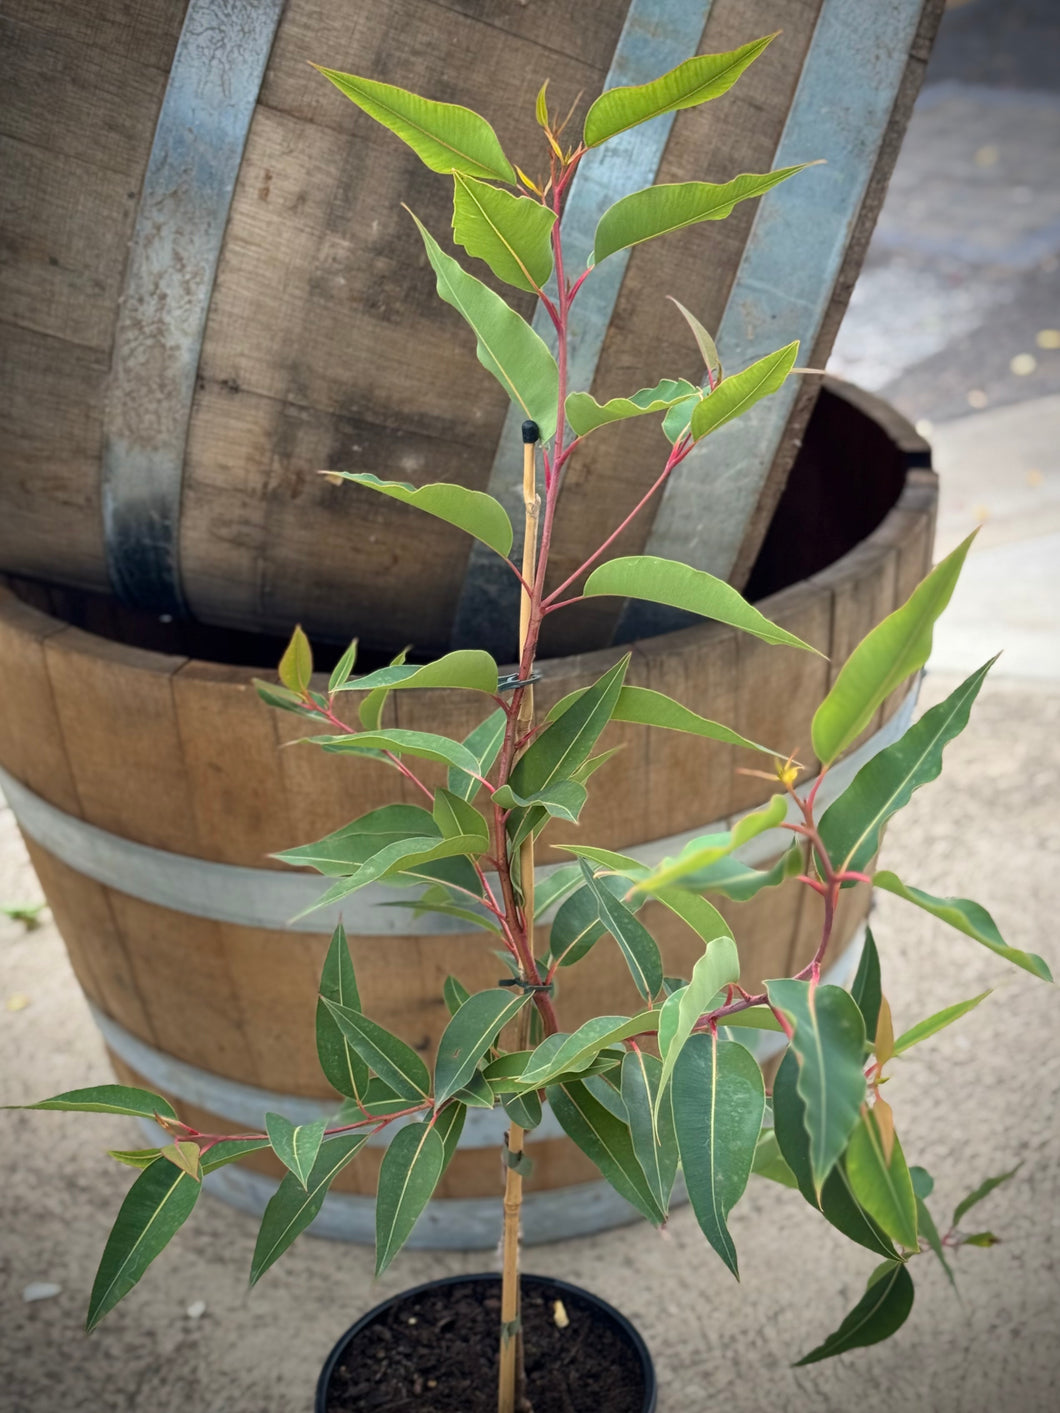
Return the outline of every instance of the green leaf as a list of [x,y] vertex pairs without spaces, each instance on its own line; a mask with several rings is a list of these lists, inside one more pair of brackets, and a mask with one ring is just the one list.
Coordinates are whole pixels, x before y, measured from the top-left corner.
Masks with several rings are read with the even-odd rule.
[[853,650],[814,716],[811,729],[813,748],[822,765],[829,765],[857,738],[892,691],[925,664],[931,652],[934,624],[948,604],[974,535],[965,540],[920,583],[905,604],[878,624]]
[[416,837],[399,841],[384,848],[349,875],[339,878],[317,901],[297,915],[295,920],[317,909],[337,902],[374,881],[394,873],[403,873],[431,861],[482,853],[485,847],[480,835],[462,835],[440,839],[430,836]]
[[432,816],[444,838],[476,838],[481,846],[476,852],[483,852],[489,848],[489,829],[485,820],[473,806],[458,795],[438,786],[435,792]]
[[465,1103],[453,1100],[435,1115],[434,1130],[442,1141],[443,1147],[443,1158],[442,1173],[444,1173],[456,1151],[464,1126],[467,1111]]
[[366,1094],[361,1101],[348,1100],[343,1103],[334,1119],[334,1125],[339,1126],[357,1123],[367,1115],[380,1118],[396,1115],[408,1109],[409,1099],[398,1094],[392,1088],[377,1077],[372,1077],[369,1082]]
[[[499,707],[474,728],[463,741],[463,745],[477,762],[477,774],[484,778],[494,764],[503,742],[507,719],[504,709]],[[448,787],[451,792],[468,801],[472,800],[481,787],[480,780],[456,768],[451,768],[448,773]]]
[[805,1123],[806,1108],[798,1092],[799,1067],[795,1055],[789,1050],[784,1056],[774,1080],[773,1091],[774,1129],[780,1151],[807,1202],[819,1210],[828,1222],[850,1239],[876,1254],[894,1260],[896,1256],[893,1244],[859,1204],[854,1196],[842,1163],[837,1163],[818,1194],[815,1188],[810,1158],[810,1137]]
[[588,759],[599,736],[610,719],[630,660],[628,653],[586,691],[562,716],[546,725],[517,763],[507,783],[521,796],[528,797],[547,788],[556,781],[570,778],[574,770]]
[[858,1120],[867,1089],[863,1069],[865,1050],[865,1030],[863,1018],[851,996],[840,987],[786,979],[765,982],[770,1002],[785,1014],[794,1029],[791,1044],[798,1066],[797,1091],[805,1106],[804,1124],[810,1139],[810,1160],[814,1188],[819,1195],[824,1181],[841,1155]]
[[655,1030],[658,1023],[658,1011],[648,1010],[633,1017],[607,1016],[591,1018],[570,1035],[553,1036],[548,1037],[531,1055],[519,1082],[530,1088],[539,1089],[554,1081],[558,1075],[577,1073],[587,1068],[602,1050],[631,1037]]
[[749,867],[731,857],[724,857],[700,872],[683,881],[682,888],[720,894],[736,901],[746,901],[756,896],[762,889],[777,886],[802,871],[802,850],[795,842],[768,870],[761,870]]
[[85,1330],[91,1332],[108,1312],[131,1290],[190,1214],[201,1192],[201,1183],[164,1158],[159,1158],[143,1171],[130,1188],[107,1240],[91,1292]]
[[316,1161],[327,1125],[327,1120],[322,1118],[306,1124],[296,1125],[277,1113],[267,1112],[265,1116],[265,1126],[272,1149],[283,1164],[296,1178],[305,1190],[308,1186],[308,1180]]
[[873,884],[912,903],[980,943],[999,956],[1045,981],[1053,981],[1050,969],[1043,957],[1006,945],[993,919],[987,910],[971,900],[953,897],[938,897],[904,883],[892,872],[884,870],[873,874]]
[[540,920],[548,910],[566,898],[577,886],[581,879],[581,871],[577,864],[567,864],[556,869],[535,885],[535,916]]
[[408,1125],[397,1132],[386,1150],[380,1167],[376,1205],[376,1277],[384,1272],[407,1240],[436,1187],[444,1166],[445,1152],[443,1141],[427,1122]]
[[321,735],[305,739],[331,753],[343,754],[350,752],[361,753],[367,750],[390,751],[397,755],[429,760],[455,766],[466,771],[476,771],[477,763],[463,745],[433,733],[394,728],[385,730],[375,730],[336,736]]
[[900,1264],[889,1267],[876,1281],[870,1281],[866,1294],[833,1334],[818,1347],[798,1361],[796,1367],[806,1365],[884,1340],[897,1331],[905,1321],[913,1307],[914,1287],[906,1265]]
[[324,1003],[351,1045],[375,1074],[397,1094],[413,1103],[425,1100],[430,1092],[430,1076],[426,1066],[414,1050],[397,1037],[359,1012],[322,997]]
[[435,1103],[436,1109],[471,1080],[479,1061],[494,1042],[500,1030],[515,1017],[529,999],[529,993],[515,993],[499,987],[470,995],[449,1022],[439,1044],[435,1070]]
[[940,775],[944,747],[966,726],[970,709],[995,658],[969,677],[942,702],[929,710],[895,742],[871,758],[858,772],[851,784],[826,810],[819,823],[819,836],[836,869],[864,871],[878,851],[883,828],[887,820],[910,800],[915,791]]
[[547,283],[553,267],[551,236],[556,214],[538,201],[526,196],[517,196],[481,181],[454,173],[453,239],[472,256],[483,260],[500,280],[519,289],[536,293]]
[[905,1031],[895,1040],[893,1054],[899,1054],[951,1024],[976,1007],[991,993],[989,989],[973,998],[947,1007]]
[[850,1137],[845,1156],[846,1171],[854,1196],[874,1220],[894,1241],[913,1251],[918,1250],[916,1198],[900,1142],[895,1134],[889,1163],[886,1157],[882,1138],[874,1110],[866,1109]]
[[258,678],[252,678],[252,683],[260,699],[271,707],[288,711],[304,716],[317,717],[315,710],[307,706],[302,695]]
[[441,173],[457,173],[475,178],[493,178],[512,185],[516,184],[516,174],[503,152],[494,130],[487,120],[468,108],[426,99],[403,89],[357,76],[314,65],[320,73],[361,109],[408,144],[430,170]]
[[672,296],[667,296],[677,308],[692,332],[706,367],[709,371],[712,379],[715,384],[721,380],[723,373],[721,361],[714,341],[700,321],[682,304]]
[[585,880],[596,896],[600,912],[600,919],[614,938],[623,954],[638,992],[648,1003],[662,989],[663,967],[658,945],[645,927],[625,905],[605,886],[597,879],[588,864],[582,863],[582,869]]
[[202,1153],[202,1173],[205,1175],[238,1159],[248,1153],[258,1151],[269,1146],[265,1138],[252,1139],[232,1139],[219,1142]]
[[329,694],[341,689],[351,674],[355,665],[358,647],[358,640],[354,638],[341,657],[330,675],[328,687]]
[[588,392],[573,392],[566,398],[565,409],[568,422],[577,436],[583,436],[603,425],[668,409],[698,395],[698,388],[686,380],[663,379],[653,388],[640,390],[629,398],[619,397],[600,404]]
[[817,652],[794,635],[772,623],[723,580],[679,562],[654,556],[628,556],[610,560],[593,570],[583,589],[584,597],[603,596],[633,597],[664,604],[728,624],[772,644],[783,644]]
[[660,1225],[665,1216],[652,1194],[635,1152],[629,1126],[614,1116],[587,1088],[583,1080],[573,1079],[547,1087],[546,1096],[554,1114],[564,1131],[598,1168],[605,1179],[653,1225]]
[[1023,1167],[1021,1162],[1012,1169],[1004,1173],[987,1179],[960,1202],[954,1210],[951,1226],[955,1227],[959,1226],[961,1220],[971,1208],[980,1202],[997,1188],[1012,1178]]
[[282,683],[291,691],[303,696],[310,684],[313,667],[312,653],[309,641],[300,625],[297,625],[279,663],[278,672]]
[[455,976],[447,975],[443,983],[443,998],[451,1018],[469,998],[471,994]]
[[991,1232],[984,1231],[965,1236],[961,1240],[961,1245],[985,1248],[989,1248],[1000,1243],[1001,1239]]
[[735,1276],[739,1277],[736,1251],[727,1227],[727,1217],[743,1193],[749,1179],[765,1108],[764,1082],[760,1068],[748,1050],[737,1042],[720,1040],[715,1033],[691,1035],[680,1050],[672,1080],[672,1104],[678,1147],[690,1201],[702,1232]]
[[661,902],[684,921],[706,943],[729,932],[729,925],[723,916],[707,899],[679,888],[658,890],[654,895],[657,901]]
[[772,797],[764,809],[747,814],[737,821],[732,830],[692,840],[683,849],[676,859],[666,858],[644,877],[633,884],[636,892],[650,893],[682,884],[692,876],[696,876],[752,839],[781,823],[787,815],[787,797],[778,793]]
[[325,999],[358,1012],[361,1007],[353,964],[344,929],[341,922],[335,928],[323,968],[316,1011],[316,1041],[319,1063],[328,1082],[340,1093],[351,1098],[363,1097],[367,1089],[369,1075],[368,1067],[348,1041],[328,1010]]
[[722,219],[729,216],[737,203],[760,196],[809,164],[805,163],[760,174],[742,174],[723,184],[694,181],[657,184],[632,193],[613,204],[601,217],[594,236],[593,264],[597,265],[613,253],[651,239],[704,221]]
[[65,1092],[45,1100],[29,1105],[4,1107],[40,1110],[74,1111],[118,1114],[153,1119],[156,1114],[168,1118],[176,1118],[176,1112],[168,1101],[160,1096],[136,1087],[114,1084],[104,1084]]
[[931,1249],[939,1261],[952,1287],[956,1290],[956,1284],[953,1272],[947,1259],[937,1227],[926,1205],[926,1199],[934,1189],[934,1181],[926,1170],[918,1166],[912,1166],[909,1171],[916,1199],[918,1232],[926,1239]]
[[[613,721],[640,724],[678,731],[741,747],[772,756],[777,756],[781,753],[753,742],[726,726],[701,716],[666,695],[647,688],[626,685],[621,688],[612,716]],[[567,695],[550,710],[547,720],[553,720],[564,713],[583,694],[584,688]]]
[[878,952],[871,930],[867,928],[864,944],[855,976],[851,986],[851,993],[861,1012],[865,1023],[867,1041],[872,1044],[875,1040],[882,996],[880,965]]
[[[391,688],[384,685],[368,693],[361,701],[358,708],[358,716],[364,728],[371,731],[378,730],[382,723],[382,717],[386,702],[390,694]],[[399,651],[391,661],[390,667],[404,666],[410,648],[406,647]]]
[[150,1166],[162,1154],[162,1149],[158,1147],[138,1150],[108,1150],[108,1155],[121,1163],[141,1170]]
[[502,1098],[501,1102],[510,1120],[525,1130],[531,1130],[539,1126],[542,1120],[542,1103],[536,1091],[529,1091],[522,1094],[505,1094]]
[[775,1132],[771,1129],[764,1129],[760,1134],[755,1150],[752,1166],[752,1173],[789,1188],[798,1190],[798,1182],[781,1153]]
[[403,689],[456,688],[476,691],[492,695],[496,694],[498,682],[497,666],[489,653],[478,650],[461,650],[447,654],[436,660],[421,666],[391,665],[346,683],[343,690],[352,691],[369,691],[382,686],[395,690]]
[[319,1213],[331,1182],[367,1141],[367,1132],[353,1132],[328,1139],[322,1144],[305,1188],[292,1173],[286,1174],[265,1208],[251,1263],[250,1286],[254,1285]]
[[493,794],[491,803],[509,810],[540,806],[551,817],[576,822],[587,799],[587,792],[584,786],[571,779],[553,781],[545,788],[527,795],[520,795],[510,786],[502,786]]
[[509,307],[502,298],[461,268],[457,261],[445,253],[418,219],[413,215],[437,278],[438,295],[462,316],[476,335],[478,360],[499,381],[525,418],[538,423],[542,442],[547,442],[555,432],[558,408],[558,371],[555,359],[542,339],[521,316]]
[[661,1089],[661,1063],[658,1058],[639,1049],[628,1051],[622,1062],[620,1096],[627,1117],[634,1150],[654,1200],[662,1211],[666,1212],[678,1165],[678,1149],[672,1106],[669,1097],[659,1106],[658,1101]]
[[688,986],[674,993],[666,1002],[668,1018],[672,1017],[672,1031],[669,1026],[665,1041],[660,1028],[660,1050],[663,1057],[659,1095],[664,1093],[683,1048],[690,1038],[695,1024],[706,1011],[715,996],[727,986],[738,981],[740,972],[739,955],[732,935],[722,934],[709,941],[703,954],[696,962]]
[[627,129],[661,114],[691,107],[726,93],[744,71],[762,52],[775,36],[769,35],[726,53],[694,56],[659,78],[643,85],[614,88],[603,93],[591,106],[586,116],[583,141],[586,147],[594,147]]
[[759,400],[779,390],[794,365],[800,345],[795,341],[764,357],[738,373],[728,375],[705,397],[694,405],[690,423],[690,434],[696,442],[726,423],[742,415]]
[[471,926],[490,932],[498,937],[502,935],[499,926],[485,913],[449,901],[444,887],[428,889],[420,898],[413,900],[391,900],[378,906],[409,909],[416,918],[429,913],[458,918],[466,922]]
[[496,1098],[490,1086],[481,1072],[476,1070],[467,1083],[454,1093],[454,1099],[463,1106],[491,1109],[495,1107]]
[[503,558],[508,557],[513,540],[512,524],[502,505],[488,494],[451,483],[431,483],[418,488],[407,483],[382,479],[370,473],[329,472],[328,475],[351,481],[418,509],[457,527],[488,546]]
[[312,844],[305,845],[273,855],[283,861],[300,866],[309,866],[327,875],[346,875],[388,846],[412,837],[430,838],[436,842],[442,838],[441,833],[431,814],[419,806],[396,804],[382,807],[366,814]]
[[[572,965],[583,957],[608,930],[602,919],[597,893],[593,887],[585,885],[572,894],[561,906],[557,912],[550,931],[549,954],[561,966]],[[626,892],[624,880],[612,875],[598,879],[599,884],[620,894]],[[582,871],[575,865],[580,878]]]

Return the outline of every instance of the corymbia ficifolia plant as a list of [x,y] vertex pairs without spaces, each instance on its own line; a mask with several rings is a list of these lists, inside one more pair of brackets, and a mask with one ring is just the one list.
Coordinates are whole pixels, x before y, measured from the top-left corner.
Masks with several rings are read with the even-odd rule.
[[[628,657],[537,720],[532,685],[543,620],[597,595],[647,600],[732,625],[785,653],[814,651],[710,574],[660,556],[607,557],[612,544],[699,442],[779,388],[796,363],[796,343],[726,373],[707,330],[679,303],[705,363],[702,385],[674,377],[603,401],[567,385],[570,310],[598,266],[620,251],[698,222],[718,220],[802,169],[651,186],[622,196],[600,219],[587,269],[566,267],[560,218],[571,181],[585,155],[639,123],[722,96],[771,42],[768,36],[728,53],[695,56],[651,83],[606,91],[589,107],[580,139],[571,140],[541,91],[535,108],[545,147],[544,171],[532,179],[507,158],[490,123],[473,111],[327,68],[322,75],[453,185],[452,240],[504,284],[536,295],[554,332],[551,348],[501,296],[452,257],[412,213],[442,297],[471,328],[479,359],[522,412],[525,520],[520,561],[513,559],[514,525],[497,499],[453,483],[413,486],[362,472],[328,472],[461,528],[496,554],[521,588],[518,672],[503,679],[488,652],[462,649],[417,667],[404,661],[355,677],[356,642],[342,656],[324,693],[313,689],[310,643],[297,628],[264,701],[325,725],[301,747],[334,753],[336,769],[356,769],[359,757],[388,762],[420,801],[379,807],[324,838],[278,855],[332,879],[318,905],[334,905],[376,879],[417,890],[416,907],[459,917],[504,958],[510,977],[472,995],[451,975],[443,990],[450,1016],[431,1069],[413,1048],[362,1012],[352,956],[341,925],[334,932],[321,979],[315,1031],[323,1074],[343,1099],[332,1120],[299,1124],[269,1113],[260,1133],[199,1133],[161,1096],[116,1084],[65,1093],[33,1107],[122,1113],[157,1120],[169,1144],[113,1156],[139,1170],[109,1236],[89,1303],[90,1330],[127,1294],[195,1207],[206,1173],[269,1146],[288,1171],[265,1210],[250,1273],[255,1283],[318,1213],[332,1180],[374,1134],[391,1130],[377,1183],[377,1273],[400,1252],[453,1155],[468,1108],[502,1105],[508,1115],[498,1409],[511,1413],[519,1396],[519,1227],[525,1139],[548,1105],[566,1133],[645,1220],[662,1227],[679,1170],[703,1236],[734,1276],[739,1266],[727,1219],[754,1172],[796,1189],[823,1219],[870,1253],[866,1292],[844,1321],[800,1362],[810,1363],[890,1336],[913,1306],[912,1257],[929,1250],[946,1266],[955,1247],[994,1240],[960,1228],[967,1210],[1009,1174],[987,1178],[940,1232],[926,1205],[933,1179],[908,1163],[883,1085],[891,1061],[981,1003],[976,995],[895,1033],[870,935],[850,992],[820,979],[842,889],[866,880],[937,917],[1010,963],[1051,981],[1043,959],[1006,945],[988,911],[966,898],[936,897],[874,864],[886,822],[940,772],[944,748],[964,727],[990,661],[867,763],[828,808],[815,807],[822,780],[896,687],[922,668],[969,546],[965,541],[853,650],[811,721],[817,782],[799,787],[799,767],[766,750],[777,789],[769,804],[652,868],[587,842],[563,846],[571,860],[534,883],[535,840],[550,818],[577,821],[592,777],[612,753],[595,749],[608,721],[690,733],[761,753],[763,748],[661,693],[625,683]],[[549,550],[565,475],[581,443],[606,423],[656,416],[665,450],[639,504],[563,583],[549,581]],[[809,965],[752,993],[741,984],[740,947],[710,895],[742,899],[778,885],[811,890],[820,916],[819,944]],[[569,1033],[562,1025],[563,970],[590,966],[617,945],[641,999],[638,1014],[596,1016]],[[483,718],[464,740],[381,724],[388,694],[425,688],[479,694]],[[654,898],[703,939],[691,977],[672,977],[638,910]],[[752,1051],[736,1038],[748,1028],[777,1032],[787,1043],[770,1095]],[[782,826],[791,845],[768,871],[742,865],[733,852],[753,836]],[[534,919],[553,914],[546,955],[534,955]]]

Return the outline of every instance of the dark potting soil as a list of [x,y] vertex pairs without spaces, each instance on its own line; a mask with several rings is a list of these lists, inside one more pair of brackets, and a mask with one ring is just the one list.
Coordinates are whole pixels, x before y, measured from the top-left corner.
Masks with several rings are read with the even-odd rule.
[[[397,1304],[347,1345],[335,1367],[328,1390],[327,1413],[495,1413],[501,1290],[496,1282],[472,1281],[465,1285],[422,1291]],[[523,1286],[522,1315],[526,1353],[527,1395],[532,1413],[641,1413],[644,1397],[642,1370],[636,1354],[604,1315],[573,1294],[538,1283]],[[562,1329],[555,1320],[555,1301],[560,1298],[569,1321]]]

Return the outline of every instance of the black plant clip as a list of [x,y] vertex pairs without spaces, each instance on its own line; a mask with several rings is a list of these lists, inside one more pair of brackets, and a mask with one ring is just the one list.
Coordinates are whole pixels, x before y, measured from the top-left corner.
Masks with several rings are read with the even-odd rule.
[[503,987],[519,987],[526,993],[538,992],[549,993],[553,991],[553,982],[534,983],[515,977],[501,978],[496,985]]
[[541,679],[541,674],[533,670],[530,675],[524,679],[520,678],[517,672],[498,680],[498,692],[505,692],[529,686]]

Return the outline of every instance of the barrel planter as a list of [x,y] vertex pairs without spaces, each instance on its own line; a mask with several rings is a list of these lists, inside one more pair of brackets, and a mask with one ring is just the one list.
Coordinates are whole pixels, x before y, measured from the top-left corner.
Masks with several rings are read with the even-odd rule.
[[[776,6],[719,0],[585,0],[507,0],[486,6],[401,0],[342,6],[322,0],[178,0],[131,6],[124,0],[13,0],[0,23],[0,142],[11,194],[0,228],[7,264],[0,300],[5,405],[0,418],[0,569],[217,625],[287,634],[296,620],[316,634],[443,648],[459,620],[469,549],[460,533],[355,486],[331,486],[315,473],[326,466],[419,483],[453,479],[508,494],[507,455],[520,453],[502,390],[479,364],[458,315],[441,304],[406,202],[441,240],[451,219],[448,184],[309,69],[312,60],[483,111],[516,161],[538,172],[534,97],[547,76],[554,105],[588,104],[606,84],[645,82],[696,52],[727,51],[777,27]],[[571,248],[584,257],[597,213],[625,192],[655,181],[714,180],[822,156],[813,194],[770,210],[772,226],[755,237],[755,204],[612,260],[578,313],[576,381],[607,397],[701,370],[691,339],[663,296],[677,292],[741,363],[798,336],[808,365],[823,366],[873,226],[943,0],[803,0],[784,7],[784,33],[722,99],[637,129],[621,159],[570,192]],[[659,433],[643,419],[595,434],[570,478],[553,554],[565,577],[639,499]],[[774,400],[781,421],[760,455],[766,520],[816,391],[811,379]],[[590,622],[556,629],[554,653],[610,642],[616,605],[597,603]],[[759,518],[734,548],[734,582],[741,582],[767,521]],[[782,277],[759,263],[795,253],[797,268]],[[525,315],[533,297],[507,292]],[[837,62],[848,80],[839,102]]]
[[[269,852],[311,840],[394,798],[396,774],[369,760],[347,761],[291,741],[305,734],[305,722],[262,705],[250,681],[277,661],[278,643],[205,630],[193,652],[188,625],[158,623],[106,601],[10,576],[0,598],[0,762],[2,781],[119,1077],[171,1096],[183,1117],[204,1131],[242,1132],[273,1108],[298,1120],[333,1112],[336,1100],[319,1074],[313,1044],[316,987],[333,917],[322,912],[285,925],[324,890],[319,876],[268,865]],[[813,764],[808,754],[811,714],[855,642],[904,599],[929,567],[937,491],[923,442],[882,403],[849,389],[826,385],[755,573],[762,611],[829,657],[775,648],[712,622],[634,643],[628,681],[672,694],[697,711]],[[723,827],[772,793],[767,782],[735,773],[739,754],[730,747],[669,732],[613,723],[601,745],[625,747],[620,758],[599,774],[579,832],[587,840],[650,860],[676,852],[687,837]],[[496,983],[499,964],[486,940],[375,902],[396,896],[376,887],[346,900],[343,909],[367,1012],[430,1056],[446,1022],[441,983],[450,971],[473,990]],[[498,1145],[504,1115],[471,1109],[461,1145],[413,1241],[449,1246],[491,1246],[500,1230]],[[548,1118],[532,1135],[525,1227],[530,1240],[583,1232],[624,1219],[631,1213]],[[733,921],[748,986],[805,964],[819,937],[820,911],[807,890],[789,886],[722,909]],[[599,945],[593,963],[563,972],[559,1003],[563,1025],[571,1029],[593,1013],[632,1013],[639,1001],[617,950]],[[339,1176],[316,1230],[370,1240],[373,1190],[382,1149],[370,1146]],[[407,693],[389,699],[390,724],[464,735],[483,714],[481,701],[463,694]],[[210,1176],[216,1192],[249,1209],[261,1210],[282,1171],[266,1151]],[[625,649],[614,647],[541,663],[540,709],[600,676]],[[824,788],[836,791],[861,759],[901,731],[913,704],[910,683],[898,688]],[[649,904],[668,974],[687,975],[703,944],[668,911]],[[849,968],[870,900],[866,888],[844,892],[829,965]],[[760,839],[748,861],[762,864],[788,841],[779,830]]]

